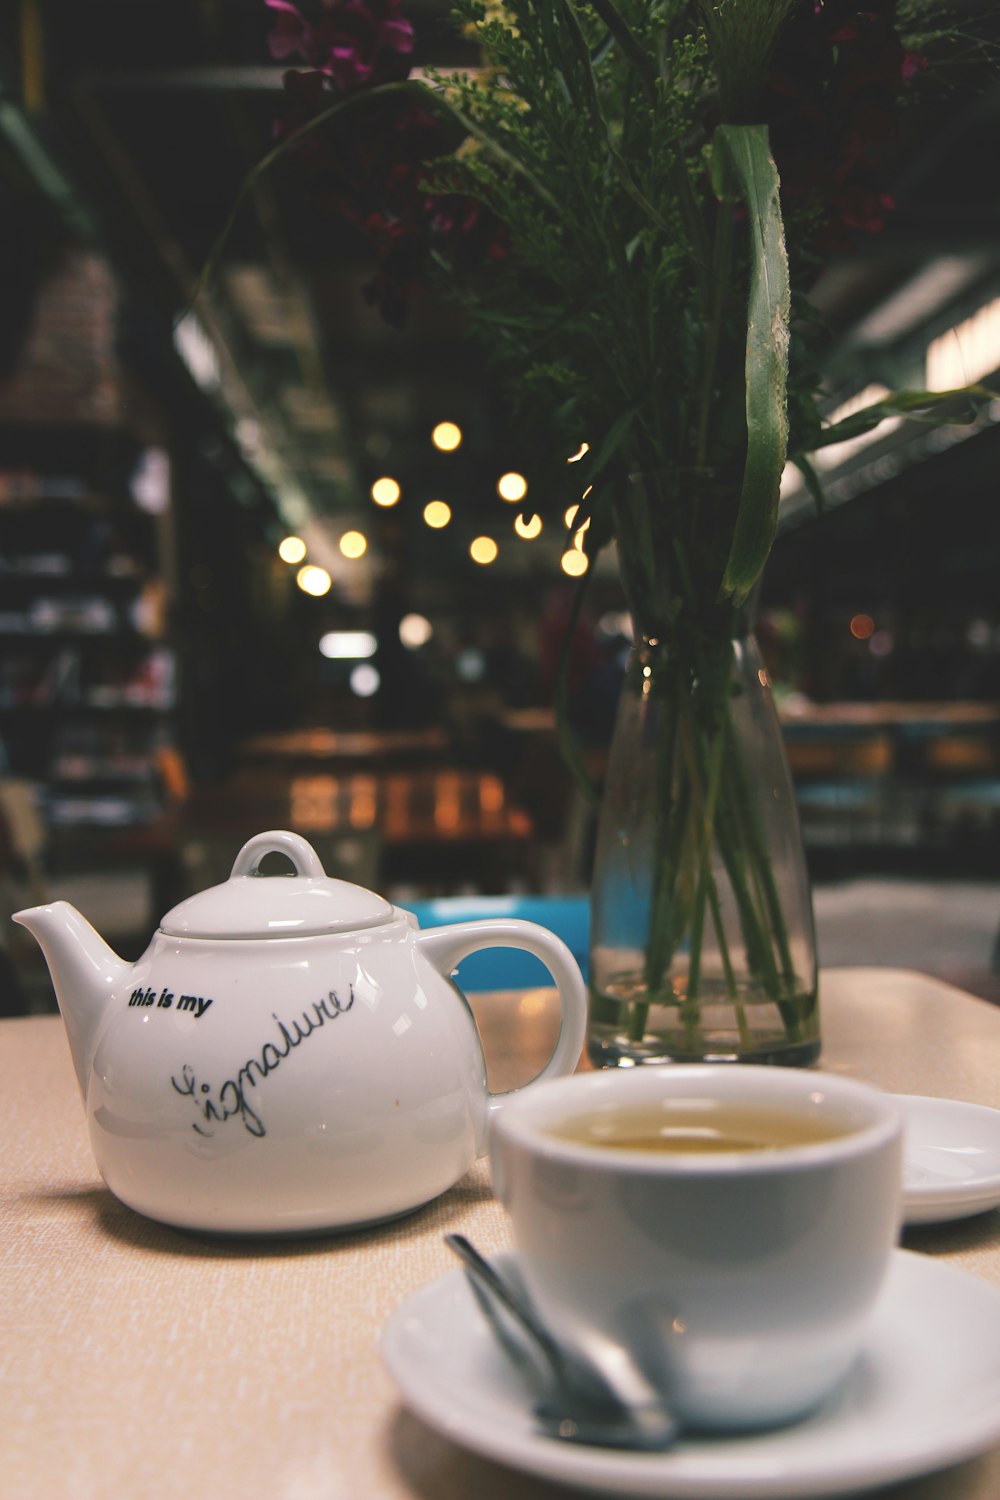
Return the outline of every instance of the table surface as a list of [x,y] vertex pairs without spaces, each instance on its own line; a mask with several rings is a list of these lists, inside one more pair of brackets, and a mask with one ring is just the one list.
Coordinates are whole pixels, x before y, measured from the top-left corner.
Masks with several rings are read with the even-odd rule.
[[[118,1203],[103,1186],[92,1158],[69,1056],[58,1017],[34,1017],[0,1022],[0,1103],[6,1163],[0,1190],[0,1498],[16,1500],[71,1494],[74,1500],[167,1500],[259,1494],[273,1500],[476,1500],[559,1500],[572,1492],[475,1457],[433,1433],[402,1408],[377,1355],[378,1333],[402,1298],[455,1267],[442,1233],[462,1230],[488,1253],[510,1245],[508,1226],[481,1161],[450,1192],[408,1219],[367,1231],[294,1242],[218,1241],[190,1236],[145,1220]],[[863,1078],[895,1092],[937,1095],[1000,1107],[1000,1010],[921,974],[891,969],[842,969],[823,973],[824,1069]],[[556,1021],[549,991],[475,997],[494,1089],[525,1082],[547,1051]],[[1000,1209],[967,1220],[907,1232],[906,1247],[951,1263],[1000,1287]],[[995,1500],[1000,1493],[1000,1449],[973,1462],[881,1492],[898,1500]]]

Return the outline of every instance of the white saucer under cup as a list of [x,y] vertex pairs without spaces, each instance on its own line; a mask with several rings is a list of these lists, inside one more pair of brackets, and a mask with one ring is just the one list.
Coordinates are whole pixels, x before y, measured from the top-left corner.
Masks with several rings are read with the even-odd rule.
[[911,1252],[895,1251],[863,1351],[836,1393],[810,1416],[794,1426],[742,1435],[684,1437],[667,1453],[642,1453],[584,1447],[542,1436],[532,1416],[533,1397],[489,1332],[461,1271],[455,1271],[419,1290],[398,1308],[381,1336],[381,1355],[407,1406],[434,1430],[478,1454],[536,1476],[591,1491],[680,1500],[795,1500],[847,1495],[957,1464],[1000,1445],[1000,1292],[977,1277]]

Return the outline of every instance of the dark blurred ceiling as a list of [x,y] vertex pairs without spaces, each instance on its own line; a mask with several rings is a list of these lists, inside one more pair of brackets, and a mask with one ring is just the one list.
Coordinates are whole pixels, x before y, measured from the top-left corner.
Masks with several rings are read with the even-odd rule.
[[[291,519],[302,505],[339,528],[372,511],[367,487],[379,473],[394,473],[412,499],[448,498],[472,527],[483,514],[497,517],[496,476],[510,465],[502,408],[454,310],[429,299],[417,303],[404,333],[388,329],[360,293],[372,270],[353,231],[319,219],[281,166],[265,178],[241,209],[223,261],[197,314],[223,349],[223,397],[235,411],[245,452],[261,469]],[[167,322],[179,313],[249,170],[270,147],[284,68],[271,63],[266,40],[272,19],[262,0],[18,0],[0,16],[0,120],[8,151],[28,161],[62,212],[89,221],[141,299]],[[886,230],[830,264],[817,285],[815,301],[834,334],[830,384],[855,389],[866,382],[913,383],[928,337],[1000,291],[1000,86],[971,93],[958,67],[946,90],[904,119],[899,167],[892,190],[898,206]],[[473,64],[476,59],[448,26],[448,0],[408,0],[404,7],[416,29],[415,67]],[[466,436],[459,452],[444,458],[430,446],[430,429],[442,418],[459,422]]]

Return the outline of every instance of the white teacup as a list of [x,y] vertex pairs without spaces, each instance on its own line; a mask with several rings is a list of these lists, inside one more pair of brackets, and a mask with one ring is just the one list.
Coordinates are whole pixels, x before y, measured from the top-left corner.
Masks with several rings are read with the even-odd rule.
[[[726,1064],[610,1070],[542,1083],[505,1103],[493,1120],[490,1153],[496,1191],[511,1216],[524,1281],[540,1311],[571,1341],[602,1333],[627,1345],[688,1426],[740,1428],[782,1424],[808,1412],[833,1390],[857,1356],[898,1235],[901,1213],[901,1115],[894,1100],[867,1085],[817,1072]],[[555,1133],[584,1118],[588,1135],[607,1131],[624,1110],[684,1138],[685,1131],[775,1132],[768,1120],[791,1123],[792,1136],[829,1133],[800,1143],[695,1153],[683,1138],[681,1151],[615,1146]]]

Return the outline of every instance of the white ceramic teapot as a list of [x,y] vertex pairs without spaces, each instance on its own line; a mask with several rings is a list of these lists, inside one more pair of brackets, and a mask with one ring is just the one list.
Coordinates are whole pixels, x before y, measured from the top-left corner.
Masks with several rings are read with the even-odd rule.
[[[543,960],[561,991],[562,1021],[558,1042],[540,1078],[572,1072],[584,1041],[586,1002],[581,972],[567,947],[537,924],[511,919],[472,921],[421,931],[415,918],[372,892],[326,875],[314,849],[295,833],[275,831],[253,837],[237,855],[230,879],[173,907],[135,966],[118,958],[76,909],[62,901],[20,912],[13,918],[33,932],[45,954],[68,1034],[98,1166],[110,1190],[137,1212],[196,1231],[288,1233],[337,1229],[386,1219],[419,1207],[452,1185],[485,1150],[488,1115],[503,1099],[488,1092],[483,1054],[471,1009],[448,974],[462,958],[483,947],[525,948]],[[271,851],[282,851],[295,867],[293,876],[261,876],[258,864]]]

